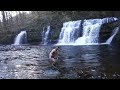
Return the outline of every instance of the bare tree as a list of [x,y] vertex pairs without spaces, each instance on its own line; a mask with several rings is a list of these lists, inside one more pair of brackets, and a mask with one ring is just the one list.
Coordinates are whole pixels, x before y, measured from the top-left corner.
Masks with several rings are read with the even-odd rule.
[[7,23],[6,22],[5,11],[1,11],[3,24],[3,29],[6,30],[7,28],[6,27]]

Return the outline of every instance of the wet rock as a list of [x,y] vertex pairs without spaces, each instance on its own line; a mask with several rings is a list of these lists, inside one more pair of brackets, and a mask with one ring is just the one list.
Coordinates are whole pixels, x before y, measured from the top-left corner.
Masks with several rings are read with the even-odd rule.
[[34,63],[25,63],[27,64],[23,64],[26,66],[38,66]]
[[17,59],[19,57],[13,57],[13,59]]
[[[60,78],[65,79],[74,79],[78,78],[78,75],[74,73],[75,74],[66,74],[62,77]],[[80,79],[80,76],[79,77]]]
[[35,58],[39,58],[36,56],[32,57]]
[[93,72],[95,72],[95,70],[90,70]]
[[10,58],[6,57],[5,56],[4,60],[8,60]]
[[20,65],[14,65],[18,68],[22,66]]
[[31,50],[31,48],[26,48],[26,50]]
[[47,71],[44,71],[43,75],[46,77],[50,77],[48,78],[52,77],[55,77],[59,75],[61,73],[57,70],[46,70]]

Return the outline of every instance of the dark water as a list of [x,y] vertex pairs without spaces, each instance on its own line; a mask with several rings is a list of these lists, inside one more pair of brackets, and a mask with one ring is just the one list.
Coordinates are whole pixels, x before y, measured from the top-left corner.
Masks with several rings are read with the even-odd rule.
[[[63,67],[70,68],[72,67],[73,71],[74,72],[70,72],[68,69],[67,71],[71,73],[77,72],[77,69],[79,73],[80,69],[83,73],[83,77],[81,78],[107,78],[111,79],[116,78],[120,78],[120,50],[119,52],[120,46],[114,45],[115,46],[111,45],[87,45],[89,46],[85,45],[87,46],[60,46],[59,55],[59,59],[62,59],[64,62]],[[84,74],[87,73],[87,74],[85,77]],[[77,75],[76,78],[78,77]],[[62,68],[62,65],[61,66]]]
[[60,79],[116,79],[120,78],[120,50],[119,52],[120,46],[118,45],[100,45],[72,46],[60,46],[58,58],[58,62],[56,63],[55,67],[50,66],[50,63],[48,57],[50,51],[56,46],[50,45],[45,45],[47,46],[42,45],[38,46],[31,46],[27,45],[25,46],[0,46],[0,78],[9,79],[13,78],[14,79]]

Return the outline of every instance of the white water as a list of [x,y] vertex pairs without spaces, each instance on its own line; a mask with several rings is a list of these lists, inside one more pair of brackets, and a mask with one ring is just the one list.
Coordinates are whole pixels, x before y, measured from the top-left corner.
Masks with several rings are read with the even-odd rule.
[[81,22],[81,20],[77,21],[72,21],[63,23],[63,29],[62,27],[61,32],[59,38],[59,42],[57,42],[63,44],[74,43],[75,39],[75,32],[79,30]]
[[119,27],[116,27],[113,31],[112,36],[104,43],[109,44],[113,41],[112,40],[119,30]]
[[15,39],[15,40],[13,45],[17,45],[24,44],[22,42],[23,38],[26,39],[26,35],[27,35],[26,31],[21,31],[17,36]]
[[42,36],[42,45],[44,43],[45,31],[45,27],[43,27]]
[[[85,20],[83,24],[83,32],[82,37],[79,37],[75,42],[75,44],[80,45],[78,44],[83,45],[84,45],[92,43],[98,43],[99,37],[99,32],[102,24],[102,20],[98,20],[100,19],[96,20],[98,19],[94,20]],[[97,21],[96,22],[96,23],[93,22]]]
[[[99,41],[99,34],[102,24],[112,22],[118,20],[118,19],[114,17],[110,17],[110,18],[97,19],[93,19],[85,20],[84,21],[82,25],[83,29],[83,32],[80,27],[81,25],[81,20],[75,21],[71,21],[63,23],[63,26],[60,33],[59,40],[57,44],[58,45],[96,45],[100,44]],[[76,37],[76,31],[78,31],[82,32],[82,36],[78,35],[80,36],[76,38],[75,35]]]
[[48,37],[50,29],[50,26],[47,26],[47,31],[45,32],[44,39],[44,44],[45,46],[48,42]]

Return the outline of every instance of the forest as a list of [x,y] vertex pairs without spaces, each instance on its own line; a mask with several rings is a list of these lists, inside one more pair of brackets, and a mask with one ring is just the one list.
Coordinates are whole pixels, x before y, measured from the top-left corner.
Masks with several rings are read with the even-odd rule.
[[[119,18],[120,16],[120,11],[29,11],[29,13],[24,12],[20,11],[1,11],[0,31],[0,44],[10,44],[14,43],[14,40],[16,36],[20,31],[25,30],[27,31],[28,43],[31,44],[36,44],[41,42],[42,41],[41,34],[43,30],[43,27],[47,27],[49,24],[51,27],[51,31],[49,37],[49,39],[53,40],[57,40],[59,38],[59,34],[61,29],[64,22],[71,21],[81,20],[88,19],[102,18],[109,17],[115,17]],[[111,25],[111,24],[107,26],[107,29],[111,28],[114,25],[119,25],[119,20],[118,22]],[[15,13],[16,15],[14,16],[11,14]],[[105,32],[106,25],[105,27],[103,27]]]

